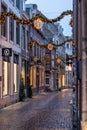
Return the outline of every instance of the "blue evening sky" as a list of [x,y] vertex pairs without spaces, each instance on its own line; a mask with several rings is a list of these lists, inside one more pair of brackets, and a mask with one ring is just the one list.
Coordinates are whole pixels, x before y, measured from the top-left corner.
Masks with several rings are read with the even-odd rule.
[[[38,5],[38,9],[47,17],[50,19],[52,19],[58,17],[63,11],[72,10],[73,7],[72,0],[27,0],[26,4],[27,3],[32,4],[37,4]],[[72,30],[70,26],[69,27],[69,22],[71,17],[69,16],[65,16],[60,22],[60,23],[62,26],[64,30],[63,32],[65,34],[63,35],[70,36],[72,35]]]

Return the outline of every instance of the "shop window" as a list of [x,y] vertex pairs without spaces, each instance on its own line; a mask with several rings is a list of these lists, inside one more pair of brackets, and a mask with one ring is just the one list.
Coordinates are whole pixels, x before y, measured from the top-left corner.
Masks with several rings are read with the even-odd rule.
[[30,67],[30,83],[31,87],[33,84],[33,78],[32,80],[33,74],[33,69],[34,68]]
[[16,92],[18,91],[18,55],[14,55],[14,80],[13,91]]
[[26,61],[24,59],[22,62],[22,74],[21,72],[22,76],[21,74],[23,81],[24,85],[26,86]]
[[36,67],[34,65],[33,70],[33,87],[36,87]]
[[65,86],[65,75],[62,75],[62,86]]
[[42,68],[40,71],[40,86],[43,86],[44,84],[44,70]]
[[9,94],[10,84],[10,63],[7,58],[7,61],[5,58],[3,61],[3,96],[8,95]]
[[36,87],[36,66],[32,66],[34,67],[30,67],[30,85],[34,87]]
[[46,77],[46,84],[49,84],[49,78]]

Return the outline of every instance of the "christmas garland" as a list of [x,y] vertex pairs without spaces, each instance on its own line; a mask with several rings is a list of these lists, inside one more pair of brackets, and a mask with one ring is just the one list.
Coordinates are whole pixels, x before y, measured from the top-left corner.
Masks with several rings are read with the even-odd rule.
[[29,43],[29,47],[33,45],[34,44],[35,44],[40,47],[43,48],[47,48],[48,46],[48,44],[52,44],[54,50],[55,49],[58,47],[62,46],[66,44],[66,42],[69,42],[73,47],[74,45],[73,39],[68,39],[63,42],[64,43],[57,44],[57,45],[53,43],[49,43],[45,45],[41,45],[38,41],[31,38]]
[[8,17],[12,18],[12,19],[16,20],[17,23],[31,25],[29,24],[33,24],[34,20],[38,20],[36,19],[40,18],[40,20],[44,22],[51,23],[59,21],[65,16],[68,15],[72,15],[73,13],[73,11],[69,10],[64,12],[62,14],[56,18],[52,19],[47,19],[49,18],[44,17],[40,14],[36,14],[35,17],[34,17],[31,19],[26,19],[28,20],[18,18],[14,13],[10,12],[1,12],[0,19],[0,24],[4,24],[5,22],[5,18]]

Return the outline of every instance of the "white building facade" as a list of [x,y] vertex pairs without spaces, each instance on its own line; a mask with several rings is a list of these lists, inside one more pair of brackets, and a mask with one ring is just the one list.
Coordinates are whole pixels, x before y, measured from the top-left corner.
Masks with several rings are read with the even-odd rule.
[[[6,17],[5,22],[5,24],[1,25],[0,26],[0,58],[0,106],[3,107],[9,104],[18,100],[19,87],[20,83],[21,65],[21,41],[22,43],[21,36],[21,25],[17,23],[15,23],[17,22],[9,17]],[[23,7],[21,0],[1,0],[0,3],[0,13],[3,12],[12,12],[19,18],[23,17],[21,15]],[[12,50],[12,55],[9,57],[2,56],[2,49],[5,48],[11,48]]]

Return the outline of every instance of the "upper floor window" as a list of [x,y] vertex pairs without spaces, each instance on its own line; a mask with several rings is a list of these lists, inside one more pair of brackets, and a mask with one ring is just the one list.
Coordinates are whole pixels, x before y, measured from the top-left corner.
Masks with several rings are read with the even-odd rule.
[[19,44],[20,44],[20,24],[16,23],[16,43]]
[[30,13],[30,8],[26,8],[26,11],[29,16]]
[[20,0],[16,0],[16,6],[19,10],[20,8]]
[[25,34],[25,27],[23,25],[22,30],[22,48],[25,49],[26,47]]
[[36,56],[36,51],[37,47],[34,43],[34,56]]
[[40,54],[39,56],[39,47],[37,47],[37,56],[39,59]]
[[14,0],[10,0],[13,2],[14,4]]
[[9,39],[12,41],[14,41],[14,21],[11,17],[9,20]]
[[10,1],[14,6],[14,1],[16,0],[10,0]]
[[28,46],[29,40],[29,31],[27,31],[27,51],[29,48],[29,44]]
[[[5,18],[5,22],[1,27],[1,35],[5,37],[7,36],[7,18]],[[3,4],[1,7],[1,11],[4,12],[8,11],[7,10],[7,9]]]
[[69,48],[69,44],[65,45],[68,47],[66,48]]

